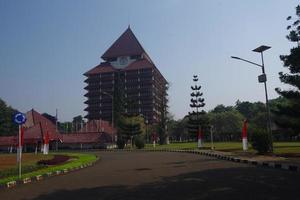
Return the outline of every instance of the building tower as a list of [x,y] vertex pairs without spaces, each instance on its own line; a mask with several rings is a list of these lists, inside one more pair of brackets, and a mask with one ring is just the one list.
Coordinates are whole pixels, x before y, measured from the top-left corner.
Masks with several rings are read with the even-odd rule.
[[129,26],[127,29],[111,46],[101,57],[104,60],[98,65],[85,73],[87,86],[85,87],[87,100],[85,101],[87,114],[85,117],[89,120],[100,119],[110,121],[112,120],[112,95],[113,97],[117,80],[121,78],[123,83],[121,88],[126,98],[135,100],[135,104],[124,111],[129,114],[134,113],[142,114],[147,119],[149,123],[156,123],[160,118],[163,103],[166,96],[167,84],[166,80],[157,68],[135,36]]

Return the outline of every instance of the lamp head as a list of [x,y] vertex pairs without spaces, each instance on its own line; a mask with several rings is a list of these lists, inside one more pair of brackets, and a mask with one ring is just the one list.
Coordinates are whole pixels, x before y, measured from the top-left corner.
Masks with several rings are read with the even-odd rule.
[[252,51],[260,53],[271,48],[270,46],[260,45],[262,46],[260,46],[253,50]]

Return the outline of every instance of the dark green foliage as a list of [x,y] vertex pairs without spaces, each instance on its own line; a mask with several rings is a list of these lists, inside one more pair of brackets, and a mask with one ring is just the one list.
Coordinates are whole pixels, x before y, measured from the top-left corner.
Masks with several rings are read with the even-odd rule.
[[202,86],[198,85],[198,77],[199,76],[195,75],[193,77],[194,86],[191,86],[192,91],[191,96],[191,100],[190,107],[194,110],[191,112],[189,112],[189,121],[187,126],[188,128],[189,133],[192,138],[197,138],[198,133],[201,129],[203,130],[208,123],[208,121],[204,115],[207,114],[202,110],[201,109],[205,106],[204,99],[203,97],[202,99],[203,94],[201,91],[200,93],[201,87]]
[[[213,133],[215,141],[238,141],[241,139],[242,127],[243,121],[247,118],[249,125],[248,131],[249,135],[259,129],[259,130],[266,129],[267,121],[265,104],[258,102],[245,102],[237,101],[236,106],[229,106],[219,105],[205,115],[200,115],[200,119],[206,116],[209,118],[209,125],[213,125]],[[169,132],[172,137],[172,139],[176,141],[194,139],[197,135],[197,122],[189,119],[190,115],[180,120],[173,120],[171,124]],[[273,122],[283,122],[291,119],[284,115],[276,115],[274,114],[278,108],[278,106],[284,106],[288,105],[288,101],[285,97],[281,97],[269,101],[269,103],[272,113],[271,117]],[[295,134],[290,127],[286,126],[275,126],[273,123],[273,128],[276,128],[273,131],[274,138],[277,140],[286,140],[295,139]],[[207,137],[209,132],[207,127],[204,131],[204,137]]]
[[39,160],[37,163],[37,165],[57,165],[67,162],[71,157],[67,155],[54,155],[54,157],[52,159],[48,160]]
[[174,120],[169,121],[168,125],[168,129],[171,139],[171,140],[180,141],[184,141],[189,139],[189,136],[187,128],[188,120],[188,116],[187,116],[182,119],[176,120],[172,119]]
[[115,127],[118,128],[119,124],[123,114],[124,114],[126,102],[125,97],[124,90],[125,86],[124,79],[124,74],[119,71],[115,73],[115,77],[116,75],[113,91],[113,105],[114,119],[113,119]]
[[230,110],[232,111],[227,111],[218,113],[210,112],[209,114],[210,124],[213,126],[215,134],[215,139],[218,140],[224,141],[231,140],[237,140],[241,138],[241,135],[242,123],[244,119],[243,115],[242,115],[236,110]]
[[166,144],[166,140],[168,136],[167,129],[167,124],[169,120],[168,113],[168,100],[167,95],[168,85],[164,86],[166,87],[162,94],[161,95],[162,101],[162,105],[160,105],[159,109],[161,114],[160,117],[157,127],[157,131],[159,139],[159,144]]
[[[252,103],[247,101],[243,102],[242,102],[238,100],[235,107],[237,111],[239,111],[243,116],[249,120],[253,118],[258,114],[256,113],[262,112],[266,112],[266,107],[264,103],[260,102],[256,102]],[[266,125],[265,126],[266,128]]]
[[300,4],[296,8],[296,19],[291,18],[293,17],[288,17],[288,20],[295,20],[287,29],[291,31],[287,37],[288,41],[295,43],[295,47],[292,48],[289,55],[281,55],[280,58],[283,62],[284,67],[286,67],[289,71],[289,73],[285,73],[281,72],[279,73],[279,77],[282,82],[289,85],[294,88],[287,90],[281,90],[280,88],[276,88],[276,91],[283,97],[287,99],[287,103],[278,105],[276,109],[274,109],[275,114],[281,119],[276,121],[277,124],[282,127],[289,127],[294,131],[295,135],[299,134],[300,130],[300,48],[299,44],[300,38],[300,28],[299,24],[300,16]]
[[71,122],[58,122],[58,129],[60,133],[70,133],[74,130],[72,129],[73,123]]
[[84,121],[82,116],[81,115],[77,115],[79,116],[74,117],[72,122],[73,124],[73,131],[77,132],[78,131],[83,127]]
[[0,97],[0,136],[9,135],[16,135],[18,132],[18,127],[17,125],[13,123],[13,115],[18,111],[7,105],[6,104]]
[[124,149],[126,141],[124,140],[125,139],[120,136],[118,136],[117,141],[117,145],[118,149]]
[[136,148],[140,149],[144,148],[145,144],[144,139],[142,137],[138,136],[134,138],[134,140]]
[[120,121],[119,122],[119,135],[123,138],[127,140],[132,138],[133,137],[142,133],[142,129],[141,124],[139,121],[137,121],[135,117],[122,117]]
[[222,104],[218,105],[210,112],[215,113],[220,113],[234,110],[234,107],[232,106],[225,106]]
[[190,137],[196,139],[198,135],[198,130],[202,130],[204,134],[208,131],[209,127],[209,118],[205,111],[201,111],[198,116],[195,114],[190,114],[189,117],[188,126]]
[[258,129],[251,134],[251,141],[252,147],[256,150],[261,154],[266,153],[271,151],[271,139],[269,135],[266,131]]

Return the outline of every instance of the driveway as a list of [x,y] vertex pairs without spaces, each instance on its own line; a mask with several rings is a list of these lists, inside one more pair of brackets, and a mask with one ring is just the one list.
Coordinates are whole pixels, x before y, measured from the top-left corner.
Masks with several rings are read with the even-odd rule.
[[41,200],[84,200],[117,199],[125,200],[128,199],[136,199],[140,200],[147,199],[216,199],[241,199],[245,200],[250,199],[287,199],[291,198],[300,199],[300,173],[262,168],[240,163],[236,163],[203,156],[195,154],[162,152],[95,152],[102,158],[95,165],[81,170],[60,176],[52,177],[42,181],[18,186],[12,189],[0,189],[0,200],[28,199]]

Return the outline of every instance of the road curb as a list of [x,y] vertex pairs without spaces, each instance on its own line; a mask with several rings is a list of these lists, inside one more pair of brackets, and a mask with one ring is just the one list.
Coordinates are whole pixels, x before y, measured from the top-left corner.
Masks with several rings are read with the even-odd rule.
[[51,177],[55,176],[62,175],[85,168],[92,166],[100,160],[100,159],[98,156],[95,161],[90,163],[84,164],[79,167],[72,167],[61,170],[58,170],[53,172],[49,172],[42,174],[37,175],[32,177],[24,178],[20,180],[11,181],[3,184],[0,184],[0,188],[13,188],[17,186],[18,185],[24,184],[28,184],[34,182],[44,180]]
[[221,154],[219,154],[216,152],[210,152],[201,150],[189,149],[156,149],[158,150],[152,149],[106,149],[101,151],[114,152],[120,152],[124,151],[129,152],[136,152],[140,151],[147,152],[169,152],[186,153],[197,154],[212,157],[214,157],[218,159],[223,160],[234,162],[247,164],[260,167],[267,168],[277,169],[290,171],[293,172],[300,172],[300,166],[281,163],[275,162],[277,163],[271,162],[260,161],[254,160],[244,159],[237,157],[229,156]]

